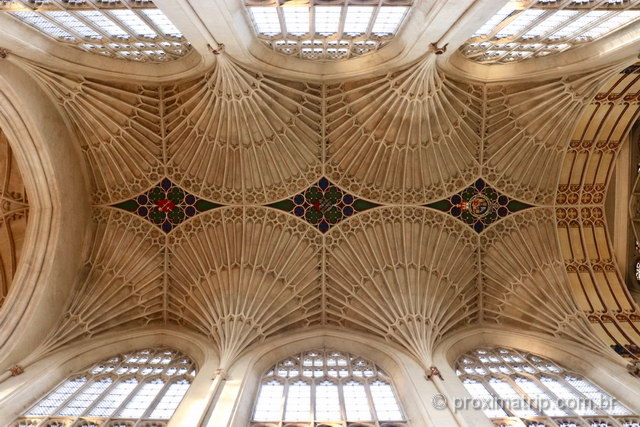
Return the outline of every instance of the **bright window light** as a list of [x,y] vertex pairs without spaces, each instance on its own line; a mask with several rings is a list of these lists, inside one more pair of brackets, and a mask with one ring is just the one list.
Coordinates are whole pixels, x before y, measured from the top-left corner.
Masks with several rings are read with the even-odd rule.
[[552,33],[556,29],[575,16],[580,12],[573,10],[564,10],[555,12],[543,21],[527,31],[524,35],[525,38],[534,37],[538,37]]
[[309,7],[286,7],[282,8],[284,15],[287,32],[294,35],[303,35],[310,32],[309,23]]
[[287,401],[285,415],[285,420],[298,421],[310,421],[311,417],[311,386],[304,381],[300,380],[290,384]]
[[361,34],[366,32],[369,26],[369,23],[374,10],[374,6],[348,6],[344,27],[344,32],[348,34]]
[[105,16],[102,12],[98,11],[79,11],[78,15],[88,20],[93,24],[97,26],[106,33],[111,36],[120,37],[127,37],[130,35],[117,25],[110,19]]
[[496,14],[485,23],[460,49],[462,55],[473,61],[484,63],[516,62],[531,58],[544,56],[568,50],[580,44],[591,42],[614,32],[640,19],[640,10],[626,10],[628,3],[620,0],[609,0],[602,2],[583,0],[575,0],[571,2],[562,2],[554,0],[541,0],[524,3],[520,1],[511,0]]
[[388,34],[395,33],[399,27],[408,10],[408,7],[402,7],[382,6],[379,10],[377,17],[372,30],[373,34]]
[[76,38],[67,31],[64,30],[59,26],[46,19],[38,13],[34,12],[23,11],[19,12],[11,12],[10,14],[24,22],[36,28],[44,33],[56,38],[72,40]]
[[162,11],[158,9],[143,9],[142,11],[154,24],[159,29],[166,35],[174,37],[181,37],[181,33]]
[[125,25],[135,34],[139,36],[153,38],[157,37],[157,33],[150,28],[140,17],[130,10],[114,10],[109,12],[121,21]]
[[53,19],[67,28],[83,37],[92,38],[98,39],[103,37],[98,33],[67,12],[59,11],[49,11],[42,13],[46,16]]
[[513,36],[521,32],[534,22],[538,18],[546,12],[543,10],[527,10],[522,13],[514,20],[496,33],[497,38],[509,37]]
[[508,3],[497,13],[478,30],[472,37],[476,37],[481,35],[485,35],[492,31],[495,27],[511,14],[515,9],[511,3]]
[[165,62],[177,59],[190,52],[191,46],[174,24],[160,10],[156,8],[151,0],[136,0],[137,9],[125,9],[123,0],[94,0],[92,8],[77,8],[78,5],[89,4],[86,0],[45,1],[37,0],[36,5],[48,4],[45,10],[5,12],[10,16],[63,43],[67,43],[74,48],[108,57],[132,60],[140,62]]
[[317,6],[315,9],[315,32],[323,34],[333,34],[339,32],[340,19],[342,11],[342,6]]
[[379,0],[358,0],[357,6],[348,0],[334,0],[328,5],[321,0],[310,0],[306,6],[288,5],[270,7],[246,5],[249,15],[258,38],[271,49],[285,55],[314,60],[342,60],[372,52],[386,45],[398,31],[409,12],[413,0],[394,0],[394,6],[381,6]]
[[271,7],[251,7],[249,10],[257,32],[260,34],[271,35],[279,34],[281,30],[279,19],[278,17],[277,8]]

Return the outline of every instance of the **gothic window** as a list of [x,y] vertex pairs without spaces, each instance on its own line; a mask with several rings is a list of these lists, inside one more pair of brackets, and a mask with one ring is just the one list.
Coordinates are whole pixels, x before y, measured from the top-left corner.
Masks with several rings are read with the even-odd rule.
[[196,373],[195,364],[191,359],[174,350],[162,348],[160,349],[147,349],[119,355],[100,362],[68,378],[26,412],[15,425],[24,426],[49,425],[94,425],[83,422],[95,422],[109,420],[112,425],[133,426],[140,422],[153,421],[154,426],[164,426],[174,413],[188,389]]
[[6,12],[10,16],[49,37],[88,52],[119,59],[141,62],[165,62],[179,58],[187,54],[191,48],[181,33],[162,11],[156,8],[151,0],[120,0],[98,1],[78,0],[70,1],[30,0],[0,0],[0,12]]
[[631,411],[610,395],[586,379],[545,358],[529,353],[512,349],[498,348],[496,349],[478,349],[465,354],[459,358],[456,367],[458,376],[473,399],[469,406],[482,409],[486,416],[492,419],[496,425],[509,425],[520,420],[526,425],[560,425],[619,426],[629,427],[638,425],[640,417],[634,416]]
[[640,19],[640,12],[633,3],[627,0],[576,0],[572,1],[544,0],[521,1],[511,0],[481,27],[477,30],[461,49],[462,54],[469,59],[481,63],[510,63],[557,53],[599,39]]
[[328,2],[321,0],[313,0],[303,5],[289,5],[279,6],[276,2],[265,6],[265,2],[260,0],[244,0],[257,37],[270,48],[280,53],[312,60],[335,60],[346,59],[374,51],[386,45],[397,33],[408,13],[413,0],[398,0],[381,2],[377,0],[360,0],[355,4],[342,0]]
[[296,422],[296,426],[311,426],[313,422],[331,423],[360,422],[384,424],[386,426],[406,426],[407,424],[390,378],[373,363],[355,355],[327,349],[309,351],[290,357],[278,363],[267,372],[262,379],[254,409],[252,426],[270,426],[274,423],[289,422]]

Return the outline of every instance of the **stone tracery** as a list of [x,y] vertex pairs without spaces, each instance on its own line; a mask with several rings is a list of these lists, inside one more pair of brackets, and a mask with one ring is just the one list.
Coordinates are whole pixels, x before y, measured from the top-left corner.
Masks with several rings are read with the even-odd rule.
[[[427,368],[435,342],[461,326],[480,322],[524,326],[531,330],[588,343],[599,352],[623,340],[615,333],[594,338],[583,311],[593,295],[578,295],[563,230],[576,226],[564,218],[598,216],[598,200],[567,195],[562,166],[573,159],[576,144],[569,141],[571,127],[544,125],[549,122],[569,122],[587,114],[598,89],[617,71],[612,67],[536,84],[466,84],[444,76],[431,57],[396,73],[365,80],[338,83],[294,82],[253,72],[223,57],[205,77],[166,85],[115,84],[62,74],[26,62],[25,67],[54,93],[76,129],[93,185],[95,208],[93,248],[86,264],[87,271],[65,318],[41,349],[48,352],[78,338],[132,325],[177,323],[209,337],[218,347],[225,367],[253,343],[288,329],[317,324],[336,325],[367,331],[405,347]],[[309,187],[325,174],[341,189],[382,206],[357,214],[335,226],[324,236],[299,218],[261,205],[277,202]],[[166,235],[152,224],[107,206],[137,196],[165,176],[202,199],[223,205],[180,224]],[[480,236],[458,221],[421,205],[453,194],[483,176],[496,189],[535,207],[489,225]],[[603,223],[591,219],[585,223],[604,234]],[[634,304],[626,305],[623,314],[637,314]],[[129,151],[140,162],[122,160]],[[606,187],[606,173],[594,185]],[[623,345],[639,341],[630,335]],[[593,266],[593,277],[603,275]]]

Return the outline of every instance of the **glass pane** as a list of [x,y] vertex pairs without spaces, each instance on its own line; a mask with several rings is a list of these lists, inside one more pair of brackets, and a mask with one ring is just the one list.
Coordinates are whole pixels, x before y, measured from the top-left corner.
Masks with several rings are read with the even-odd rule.
[[354,381],[348,381],[343,388],[347,421],[368,421],[372,420],[371,413],[364,384]]
[[89,412],[88,416],[101,417],[110,417],[115,411],[125,400],[136,387],[138,383],[136,379],[131,378],[118,384],[108,392],[108,394]]
[[523,417],[530,417],[538,415],[513,388],[510,384],[502,380],[494,378],[490,380],[490,385],[495,391],[499,397],[510,404],[509,408],[516,416]]
[[93,24],[106,33],[111,36],[120,37],[129,37],[128,33],[121,28],[117,25],[110,19],[105,16],[102,12],[98,11],[79,11],[78,14],[82,17],[88,20]]
[[463,383],[469,393],[473,398],[483,402],[482,409],[485,414],[488,418],[492,418],[507,417],[508,415],[498,404],[498,403],[491,393],[487,390],[483,384],[473,380],[465,380]]
[[113,10],[109,12],[123,24],[130,29],[131,32],[139,36],[151,38],[157,37],[157,33],[153,30],[134,12],[130,10]]
[[63,416],[80,416],[95,400],[99,398],[102,393],[111,385],[112,381],[110,378],[103,378],[91,384],[83,390],[59,412],[56,414]]
[[565,378],[568,383],[594,402],[596,406],[609,415],[631,415],[630,411],[611,396],[601,391],[590,382],[581,378],[567,377]]
[[163,34],[168,35],[174,37],[182,37],[182,34],[168,18],[163,12],[158,9],[146,9],[141,11],[161,30]]
[[55,410],[65,401],[70,397],[87,382],[86,378],[77,378],[79,379],[68,380],[66,381],[56,389],[29,411],[28,411],[26,415],[31,416],[41,416],[52,415]]
[[584,416],[599,414],[595,409],[595,403],[581,399],[580,399],[578,395],[556,379],[548,377],[542,377],[541,380],[545,386],[559,398],[564,401],[565,407],[569,408],[579,415]]
[[280,24],[276,7],[250,7],[249,11],[257,33],[259,34],[272,35],[279,34],[281,30]]
[[556,399],[545,392],[535,383],[531,380],[520,377],[515,379],[515,380],[519,387],[527,394],[528,398],[536,403],[538,408],[544,411],[544,414],[548,416],[562,416],[567,415],[566,412],[559,408],[556,402]]
[[50,21],[46,19],[36,12],[20,11],[22,12],[11,12],[10,14],[24,22],[33,26],[44,33],[56,38],[70,40],[74,40],[75,38],[72,34]]
[[279,421],[282,415],[283,395],[284,385],[277,381],[273,380],[261,385],[253,419],[257,421]]
[[348,6],[343,32],[350,34],[358,34],[365,33],[367,30],[374,10],[374,6]]
[[186,380],[180,380],[170,385],[166,392],[156,407],[151,414],[150,417],[156,419],[170,419],[180,403],[190,386],[190,382]]
[[282,8],[285,20],[286,31],[291,34],[296,35],[302,35],[309,32],[309,11],[308,7],[292,7],[294,6]]
[[316,421],[337,421],[341,420],[340,405],[338,389],[337,385],[329,381],[321,381],[316,388],[316,400],[315,405],[316,417]]
[[94,30],[87,26],[74,16],[67,12],[59,11],[49,11],[42,14],[52,19],[53,19],[71,32],[74,32],[85,38],[99,39],[103,37]]
[[381,421],[397,421],[404,420],[396,398],[391,386],[387,383],[382,381],[374,381],[370,386],[371,393],[378,420]]
[[315,32],[323,34],[333,34],[339,32],[340,16],[341,18],[342,7],[338,6],[317,6],[315,9]]
[[142,386],[134,396],[119,413],[119,417],[130,418],[141,418],[164,386],[164,382],[160,379],[156,379],[148,383],[143,384]]
[[402,7],[384,6],[379,9],[372,31],[375,34],[392,34],[396,32],[409,8],[407,7]]
[[290,421],[311,421],[311,388],[309,384],[303,381],[297,381],[289,385],[289,390],[288,388],[285,416],[285,420]]

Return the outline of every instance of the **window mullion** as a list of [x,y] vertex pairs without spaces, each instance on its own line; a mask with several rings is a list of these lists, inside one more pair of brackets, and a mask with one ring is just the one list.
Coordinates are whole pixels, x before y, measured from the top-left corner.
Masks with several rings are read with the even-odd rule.
[[[489,381],[486,381],[486,377],[483,377],[481,382],[484,386],[487,391],[496,399],[496,403],[509,417],[513,417],[520,418],[512,412],[511,409],[500,403],[502,401],[502,397],[500,395],[493,387]],[[495,377],[495,374],[491,375]]]
[[112,413],[110,417],[111,418],[119,418],[119,414],[122,409],[133,399],[145,383],[144,381],[140,381],[136,387],[131,391],[123,401]]
[[378,425],[378,417],[377,413],[372,396],[369,383],[368,380],[367,380],[363,378],[363,382],[364,384],[368,402],[370,407],[370,411],[374,421],[376,422],[376,425]]
[[[177,378],[172,381],[166,381],[162,389],[158,393],[154,399],[149,405],[147,409],[142,413],[141,419],[150,418],[150,414],[151,414],[167,392],[170,386],[183,378]],[[156,377],[164,380],[160,377]]]
[[311,416],[310,418],[312,422],[312,426],[314,425],[316,418],[316,413],[315,408],[316,398],[315,400],[316,394],[316,379],[312,378],[310,382],[310,388],[311,386],[310,393],[311,404],[310,407]]
[[[555,398],[556,404],[561,400],[558,396],[554,393],[535,375],[531,375],[534,381],[544,392],[548,394],[548,397]],[[564,407],[560,408],[570,416],[579,417],[579,416],[575,411],[570,409],[564,405]]]
[[346,403],[345,399],[344,394],[343,380],[339,378],[337,382],[338,386],[338,392],[339,396],[340,408],[341,417],[345,424],[345,426],[347,421],[346,408]]
[[543,416],[543,411],[539,408],[537,404],[539,402],[534,402],[528,394],[522,389],[511,375],[507,375],[505,374],[503,379],[512,386],[512,387],[520,396],[527,405],[536,412],[539,416]]
[[289,386],[290,380],[289,378],[284,382],[283,401],[281,415],[281,420],[285,420],[287,405],[289,393]]
[[[602,410],[599,405],[590,398],[582,393],[576,388],[566,381],[563,376],[557,375],[552,375],[555,379],[569,390],[580,399],[584,399],[584,402],[592,402],[594,410],[595,410],[599,413],[596,415],[603,415],[608,416],[609,414]],[[579,415],[577,416],[584,417]]]
[[112,390],[112,389],[116,387],[118,383],[118,379],[111,376],[107,378],[111,378],[112,382],[99,396],[95,398],[93,402],[79,415],[82,416],[87,416],[101,400],[107,396]]
[[[57,413],[62,410],[65,406],[77,396],[80,392],[88,387],[92,381],[87,377],[85,375],[86,380],[85,384],[80,387],[74,392],[65,400],[57,407],[53,410],[49,416],[57,416]],[[61,385],[65,383],[70,380],[66,380],[59,385]]]

